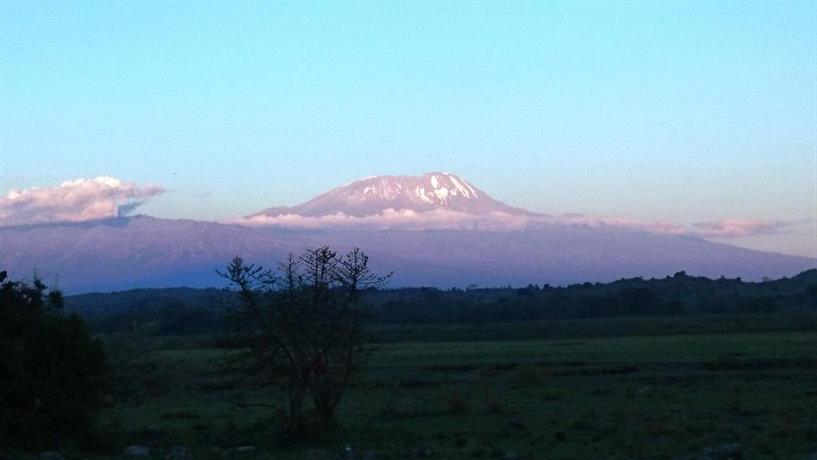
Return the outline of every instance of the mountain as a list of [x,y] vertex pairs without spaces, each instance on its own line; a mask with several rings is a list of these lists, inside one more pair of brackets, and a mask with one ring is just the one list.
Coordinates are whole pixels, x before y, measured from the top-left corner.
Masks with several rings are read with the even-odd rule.
[[317,217],[340,214],[356,217],[362,217],[378,215],[388,210],[421,213],[440,209],[476,215],[484,215],[495,213],[524,216],[537,214],[501,203],[475,187],[463,178],[446,172],[432,172],[417,176],[381,176],[365,178],[334,189],[302,204],[291,207],[274,207],[263,210],[248,217],[295,215],[306,217]]
[[[340,214],[360,219],[365,224],[297,227],[159,219],[145,216],[125,217],[76,223],[59,223],[0,227],[0,269],[7,270],[13,278],[27,277],[35,270],[49,284],[56,285],[69,293],[117,290],[141,287],[201,287],[225,285],[215,272],[236,255],[272,268],[290,252],[325,244],[344,251],[356,245],[368,251],[375,269],[382,272],[395,271],[392,286],[421,285],[447,287],[475,284],[486,286],[541,284],[557,285],[588,281],[608,281],[628,277],[662,277],[682,270],[692,275],[739,277],[749,280],[790,276],[817,266],[815,259],[755,251],[695,238],[615,227],[567,224],[500,203],[458,176],[442,173],[432,173],[417,177],[389,176],[365,179],[334,190],[296,207],[266,209],[248,220],[295,216],[321,221],[322,217]],[[525,225],[479,227],[475,225],[443,227],[417,227],[442,213],[497,222],[521,222]],[[362,218],[389,215],[390,210],[414,215],[414,226],[405,226],[401,219],[387,229]]]

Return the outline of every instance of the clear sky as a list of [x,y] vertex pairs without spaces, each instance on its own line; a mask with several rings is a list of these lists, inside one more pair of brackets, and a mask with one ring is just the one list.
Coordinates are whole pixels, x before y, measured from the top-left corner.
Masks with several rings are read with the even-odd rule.
[[0,3],[0,190],[54,185],[66,180],[104,175],[131,182],[162,185],[168,192],[152,199],[140,212],[157,216],[220,219],[243,215],[274,205],[294,205],[339,184],[368,175],[452,171],[506,203],[553,214],[570,212],[689,223],[734,217],[790,222],[787,233],[744,239],[737,244],[817,256],[817,2],[496,2],[315,3],[207,2],[5,2]]

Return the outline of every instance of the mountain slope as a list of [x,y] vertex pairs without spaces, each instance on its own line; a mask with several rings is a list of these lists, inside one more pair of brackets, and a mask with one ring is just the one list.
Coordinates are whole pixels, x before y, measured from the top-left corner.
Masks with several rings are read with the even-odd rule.
[[368,250],[375,270],[396,272],[392,286],[427,285],[442,287],[465,286],[473,283],[485,286],[541,284],[563,284],[588,281],[610,281],[625,277],[662,277],[683,270],[692,275],[739,277],[750,280],[772,277],[792,276],[806,269],[817,267],[817,260],[749,250],[699,239],[612,228],[559,225],[535,225],[521,230],[503,231],[439,230],[382,230],[365,228],[320,230],[291,230],[272,227],[253,227],[181,220],[166,220],[147,217],[133,217],[80,224],[55,224],[12,227],[0,227],[0,266],[14,277],[30,276],[35,268],[48,284],[55,283],[69,293],[148,287],[188,286],[193,287],[223,286],[225,282],[214,273],[236,255],[272,267],[290,252],[322,244],[328,244],[341,250],[359,246]]

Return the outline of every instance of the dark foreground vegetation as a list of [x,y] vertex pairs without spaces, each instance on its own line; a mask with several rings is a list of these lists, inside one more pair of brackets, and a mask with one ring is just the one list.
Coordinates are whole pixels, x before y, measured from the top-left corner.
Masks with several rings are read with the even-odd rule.
[[8,281],[6,272],[0,272],[0,445],[13,444],[28,448],[36,448],[56,444],[87,444],[92,431],[92,425],[99,410],[107,372],[102,342],[93,339],[81,318],[75,314],[62,314],[63,300],[58,291],[47,291],[46,286],[36,279],[30,284]]
[[[51,436],[34,444],[18,442],[17,434],[0,444],[0,458],[36,459],[47,449],[51,458],[127,458],[139,454],[152,459],[389,459],[418,458],[483,459],[661,459],[770,458],[811,460],[817,451],[817,270],[790,279],[756,283],[677,276],[659,280],[624,280],[616,283],[555,288],[441,290],[429,289],[359,289],[350,302],[348,286],[332,276],[332,296],[316,299],[316,284],[302,279],[296,297],[288,297],[285,282],[267,290],[263,282],[231,292],[220,290],[145,290],[67,298],[68,310],[81,312],[97,334],[80,340],[91,350],[101,341],[108,359],[103,385],[95,387],[100,411],[88,424],[88,435]],[[286,315],[252,320],[253,302],[262,302],[270,311],[285,312],[284,303],[339,315],[343,305],[371,314],[364,323],[348,322],[324,339],[329,324],[312,317],[307,323]],[[355,357],[330,418],[320,414],[320,393],[333,385],[325,371],[345,369],[327,352]],[[300,370],[306,378],[300,428],[292,430],[292,383]],[[293,367],[280,359],[284,349],[262,347],[264,328],[283,339],[289,352],[303,353],[304,361]],[[44,307],[50,299],[40,287],[43,317],[78,322],[65,312]],[[257,350],[238,368],[230,366],[237,351],[252,350]],[[233,264],[233,273],[254,273],[265,280],[253,267]],[[97,372],[84,370],[74,373],[97,382]],[[237,336],[232,321],[243,318],[246,327]],[[252,372],[253,365],[264,367],[267,373]]]

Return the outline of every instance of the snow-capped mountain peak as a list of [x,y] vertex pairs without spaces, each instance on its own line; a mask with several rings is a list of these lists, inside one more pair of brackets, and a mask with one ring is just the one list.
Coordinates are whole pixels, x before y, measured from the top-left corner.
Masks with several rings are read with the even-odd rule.
[[516,215],[528,215],[533,214],[521,209],[512,207],[493,199],[485,193],[472,185],[469,181],[457,175],[445,172],[430,172],[419,176],[375,176],[361,179],[332,190],[298,206],[269,208],[254,215],[272,217],[286,214],[313,217],[341,214],[358,217],[377,215],[388,209],[396,211],[410,211],[419,213],[442,209],[477,215],[499,212]]

